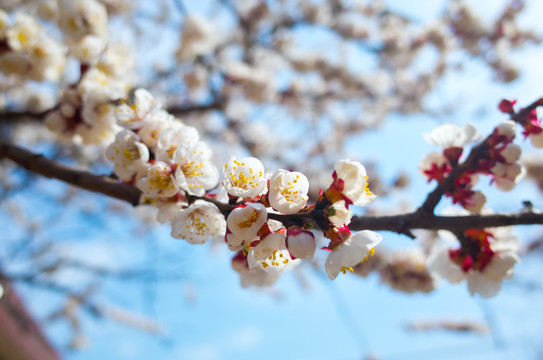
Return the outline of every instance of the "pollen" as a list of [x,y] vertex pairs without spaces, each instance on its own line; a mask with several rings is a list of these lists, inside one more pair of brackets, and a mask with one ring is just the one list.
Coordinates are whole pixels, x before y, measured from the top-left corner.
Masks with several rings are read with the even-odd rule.
[[19,33],[17,37],[20,42],[25,43],[28,41],[26,37],[23,33]]
[[238,226],[241,228],[246,228],[244,229],[251,227],[258,219],[258,215],[256,211],[253,211],[251,215],[247,219],[243,221],[238,223]]

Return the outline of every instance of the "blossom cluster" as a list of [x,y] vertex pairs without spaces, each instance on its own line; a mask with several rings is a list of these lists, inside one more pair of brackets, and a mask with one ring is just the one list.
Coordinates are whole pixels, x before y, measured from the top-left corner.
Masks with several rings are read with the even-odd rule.
[[106,49],[108,38],[107,24],[108,20],[106,8],[99,0],[59,0],[54,2],[48,1],[39,2],[37,6],[37,13],[46,20],[53,20],[65,36],[63,43],[50,36],[46,30],[35,17],[23,12],[16,12],[11,16],[0,8],[0,71],[6,75],[13,75],[22,79],[37,81],[59,81],[64,73],[68,55],[73,56],[85,64],[94,64]]
[[45,124],[48,129],[58,135],[60,139],[73,143],[80,143],[88,145],[107,145],[114,139],[115,135],[122,127],[118,123],[114,112],[119,99],[126,97],[132,81],[129,75],[130,63],[123,60],[125,49],[121,47],[110,46],[93,65],[81,65],[81,71],[80,78],[76,84],[69,85],[64,89],[57,105],[53,110],[49,111],[45,119]]
[[[503,191],[511,191],[524,174],[523,166],[518,162],[521,154],[521,148],[513,142],[516,127],[513,121],[508,120],[503,122],[495,128],[490,136],[484,140],[477,152],[463,172],[457,175],[451,188],[446,189],[445,195],[452,198],[453,203],[457,203],[467,210],[472,213],[480,213],[486,202],[486,196],[480,191],[472,190],[478,181],[480,175],[489,175],[497,188]],[[431,133],[425,134],[425,138],[430,144],[442,147],[444,151],[430,153],[419,163],[419,171],[430,181],[435,180],[440,184],[448,177],[454,167],[458,165],[465,146],[474,141],[480,140],[480,136],[472,124],[467,124],[463,129],[453,124],[444,124],[435,129]]]
[[[515,101],[503,100],[499,105],[500,111],[509,114],[513,120],[508,120],[499,124],[486,139],[473,148],[468,158],[461,161],[462,150],[467,144],[480,138],[473,126],[469,124],[462,129],[454,124],[446,124],[425,135],[425,139],[431,144],[443,147],[443,153],[433,152],[426,156],[419,165],[419,170],[429,181],[436,180],[453,202],[461,205],[466,210],[458,211],[448,215],[465,215],[471,213],[491,213],[485,206],[486,198],[482,192],[473,190],[479,175],[490,175],[492,184],[502,191],[511,191],[526,172],[519,161],[521,156],[521,147],[513,143],[516,131],[516,120],[524,129],[523,134],[537,147],[543,146],[540,142],[540,135],[543,131],[535,110],[522,110],[517,113],[513,108]],[[439,231],[439,236],[443,242],[434,245],[427,260],[428,269],[436,279],[444,277],[454,284],[466,279],[470,293],[490,298],[499,292],[503,280],[511,279],[513,275],[513,267],[519,260],[518,253],[518,238],[511,233],[511,228],[475,228],[459,232]],[[453,182],[447,182],[448,177],[454,174]],[[459,242],[461,247],[456,248]]]
[[[453,283],[458,283],[466,279],[470,294],[477,294],[486,298],[495,296],[501,288],[503,280],[512,280],[515,265],[519,260],[518,254],[519,244],[518,238],[511,232],[512,228],[508,227],[497,228],[469,229],[457,234],[442,230],[438,233],[442,241],[435,246],[427,260],[428,267],[435,278],[444,278]],[[458,240],[462,246],[457,248]]]
[[64,71],[66,60],[65,55],[67,51],[63,45],[51,37],[47,35],[42,26],[31,16],[24,13],[15,13],[11,22],[7,13],[0,8],[0,72],[9,75],[14,75],[23,79],[27,79],[37,81],[58,81]]
[[[350,204],[369,204],[375,197],[368,188],[365,169],[360,163],[347,160],[336,162],[332,185],[325,191],[321,191],[321,195],[315,204],[307,205],[309,184],[306,176],[301,173],[279,169],[272,172],[266,172],[261,161],[253,157],[238,159],[232,157],[224,164],[222,186],[233,208],[226,217],[226,229],[225,240],[230,250],[238,252],[232,261],[232,267],[241,275],[242,286],[255,285],[269,285],[277,279],[280,273],[299,264],[302,259],[309,260],[314,257],[317,246],[315,235],[311,228],[316,224],[329,240],[328,246],[322,247],[329,252],[325,265],[325,269],[330,279],[335,279],[339,273],[353,272],[353,267],[373,254],[375,246],[383,239],[377,233],[367,230],[352,235],[347,226],[352,216],[351,212],[348,208]],[[186,212],[197,211],[192,204],[188,209],[182,211],[173,219],[172,224],[183,217]],[[182,231],[192,231],[183,223],[175,228]],[[178,235],[187,239],[190,234],[183,233]]]
[[[114,173],[123,182],[137,187],[142,193],[141,203],[158,207],[158,221],[171,223],[171,235],[192,244],[204,244],[209,240],[226,242],[229,249],[237,253],[232,262],[233,268],[240,273],[243,285],[264,285],[273,283],[283,271],[296,266],[303,259],[312,259],[318,245],[312,227],[317,226],[330,241],[324,248],[329,253],[324,266],[328,275],[333,280],[341,272],[353,271],[353,267],[373,254],[375,246],[382,240],[379,234],[366,230],[352,235],[347,226],[351,219],[350,205],[367,205],[377,198],[368,188],[368,178],[364,166],[357,162],[346,160],[337,161],[332,177],[333,181],[327,190],[323,191],[315,204],[308,205],[309,182],[304,174],[283,169],[267,172],[262,162],[253,157],[239,159],[232,157],[223,165],[222,174],[212,161],[212,152],[208,145],[200,139],[197,129],[184,123],[164,110],[149,92],[143,89],[132,90],[126,99],[115,101],[109,100],[113,95],[97,93],[84,74],[81,81],[66,92],[60,105],[47,119],[47,124],[58,124],[63,133],[79,135],[86,142],[93,138],[84,131],[101,129],[104,134],[114,134],[114,138],[106,151],[106,156],[114,165]],[[101,100],[89,109],[89,102],[94,96]],[[89,91],[83,102],[81,92],[85,90]]]
[[[79,135],[86,142],[93,137],[81,131],[99,128],[113,139],[106,151],[107,158],[114,163],[114,173],[123,182],[137,187],[142,193],[141,202],[158,208],[158,221],[171,223],[171,236],[195,244],[224,241],[229,249],[236,253],[232,260],[232,268],[240,274],[242,286],[266,286],[274,283],[281,273],[314,258],[318,244],[315,231],[319,228],[328,242],[319,247],[328,252],[324,265],[327,274],[333,281],[340,273],[355,272],[373,254],[382,237],[373,231],[365,230],[352,234],[348,226],[352,218],[351,205],[364,206],[372,203],[376,197],[369,188],[368,176],[363,165],[355,161],[343,160],[336,162],[330,184],[312,204],[308,201],[309,181],[303,173],[281,169],[266,171],[262,162],[255,157],[229,158],[220,170],[213,164],[211,148],[201,140],[197,129],[184,123],[164,110],[151,94],[143,89],[131,90],[125,99],[114,99],[123,93],[122,86],[117,86],[118,92],[100,93],[97,79],[115,81],[115,76],[93,67],[84,70],[79,82],[66,91],[60,106],[49,115],[47,122],[64,120],[63,133]],[[436,278],[444,277],[455,283],[467,278],[470,291],[486,297],[496,295],[503,280],[512,277],[513,266],[518,260],[516,238],[503,229],[472,229],[456,235],[461,247],[456,249],[440,245],[434,246],[426,263],[433,277],[426,272],[422,255],[401,257],[378,267],[383,281],[402,291],[431,291]],[[499,189],[508,190],[514,186],[517,176],[507,177],[510,168],[519,168],[520,148],[512,143],[515,136],[515,123],[508,121],[499,125],[482,143],[484,151],[464,173],[460,174],[446,194],[471,212],[481,212],[484,204],[484,195],[471,189],[480,174],[491,175]],[[440,127],[425,136],[427,141],[443,148],[443,153],[431,153],[420,165],[421,171],[431,180],[444,181],[459,163],[464,146],[480,138],[474,127],[468,124],[464,129],[448,124]]]
[[[519,112],[520,117],[516,120],[523,128],[523,133],[524,137],[529,139],[534,147],[539,148],[543,148],[543,128],[540,120],[537,116],[537,111],[535,108],[528,111]],[[516,104],[516,100],[510,100],[504,99],[499,103],[498,108],[504,113],[514,116],[516,113],[514,109],[514,105]]]

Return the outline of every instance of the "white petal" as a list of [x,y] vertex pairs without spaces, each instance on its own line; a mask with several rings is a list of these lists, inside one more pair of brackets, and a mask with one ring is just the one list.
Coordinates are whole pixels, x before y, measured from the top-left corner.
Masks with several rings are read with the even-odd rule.
[[427,265],[428,269],[432,274],[433,276],[437,276],[445,278],[452,283],[456,283],[460,282],[466,278],[466,274],[461,270],[459,266],[452,262],[449,256],[449,249],[442,245],[437,245],[430,254],[427,260]]
[[482,274],[475,272],[468,277],[468,288],[471,295],[477,294],[485,298],[489,298],[495,296],[500,290],[502,285],[501,281],[493,281],[488,278]]

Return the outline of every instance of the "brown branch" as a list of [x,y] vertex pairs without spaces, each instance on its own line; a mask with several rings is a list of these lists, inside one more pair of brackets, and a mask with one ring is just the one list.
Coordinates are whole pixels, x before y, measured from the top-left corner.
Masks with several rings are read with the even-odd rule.
[[37,112],[39,113],[27,111],[6,111],[4,112],[0,112],[0,123],[13,123],[25,121],[38,121],[36,122],[43,121],[48,111],[42,112]]
[[543,97],[540,98],[536,100],[526,107],[511,115],[511,120],[522,124],[523,121],[530,112],[540,106],[543,106]]
[[[0,112],[0,123],[14,123],[26,121],[42,122],[47,114],[50,110],[42,112],[16,111],[8,111]],[[195,113],[214,110],[220,110],[225,103],[219,99],[208,104],[200,104],[181,106],[172,106],[165,109],[174,116],[180,116]]]
[[[431,213],[422,214],[418,211],[405,214],[389,216],[354,216],[348,227],[352,230],[363,230],[390,231],[414,237],[410,230],[416,229],[460,231],[475,228],[497,227],[517,225],[530,225],[543,224],[543,214],[536,211],[524,211],[518,213],[483,215],[457,216],[436,216]],[[23,149],[14,145],[0,142],[0,158],[8,158],[26,169],[50,178],[55,178],[86,190],[100,193],[121,200],[126,201],[135,206],[139,203],[141,191],[133,186],[121,183],[106,176],[99,176],[69,167]],[[284,223],[291,223],[296,220],[303,219],[312,222],[311,211],[288,215],[274,214],[269,214],[269,217]],[[215,203],[225,216],[233,209],[233,205],[223,204],[209,198],[190,197],[194,199],[198,198]]]
[[48,159],[41,155],[33,153],[15,145],[4,142],[0,142],[0,159],[4,158],[9,159],[28,170],[49,178],[54,178],[89,191],[101,193],[110,197],[128,202],[133,205],[139,204],[141,191],[133,186],[119,183],[117,180],[104,176],[95,175],[89,172],[73,168]]
[[169,113],[175,116],[179,116],[186,115],[191,113],[195,113],[214,110],[220,110],[224,104],[224,102],[220,100],[212,102],[208,104],[199,105],[183,106],[173,106],[166,109]]
[[403,234],[413,229],[464,231],[462,230],[494,227],[499,227],[517,225],[532,225],[543,224],[543,213],[537,212],[528,212],[482,215],[456,216],[421,216],[418,212],[389,216],[363,216],[353,217],[349,227],[352,230],[362,230],[366,229],[379,231],[380,230],[391,231]]

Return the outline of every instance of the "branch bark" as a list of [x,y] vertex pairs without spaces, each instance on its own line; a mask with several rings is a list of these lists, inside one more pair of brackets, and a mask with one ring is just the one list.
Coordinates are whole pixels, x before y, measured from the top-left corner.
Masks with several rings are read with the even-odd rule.
[[0,159],[5,158],[11,160],[24,168],[28,170],[49,178],[54,178],[86,190],[103,194],[116,199],[126,201],[133,205],[137,205],[141,194],[140,190],[132,186],[120,183],[116,180],[106,176],[95,175],[86,171],[76,169],[46,158],[43,155],[35,154],[16,145],[4,142],[0,142]]
[[[18,111],[0,111],[0,123],[15,123],[25,121],[43,122],[49,110],[42,112]],[[193,113],[197,113],[215,110],[220,110],[225,103],[220,99],[206,104],[197,104],[181,106],[171,106],[166,109],[169,113],[175,116],[182,116]]]
[[[352,230],[364,230],[389,231],[414,237],[410,230],[416,229],[462,231],[467,229],[519,225],[543,225],[543,213],[531,210],[524,210],[518,213],[511,213],[484,215],[456,216],[436,216],[431,213],[421,213],[420,211],[392,216],[354,216],[348,227]],[[47,177],[57,179],[86,190],[103,194],[113,198],[127,202],[135,206],[139,204],[141,191],[133,186],[120,183],[116,180],[108,177],[95,175],[86,171],[75,169],[48,159],[41,155],[36,154],[12,144],[0,142],[0,158],[9,159],[26,169]],[[289,215],[270,214],[270,218],[281,221],[287,222],[295,217],[309,217],[309,212]],[[218,203],[211,199],[204,199],[215,203],[225,215],[233,209],[232,205]]]

